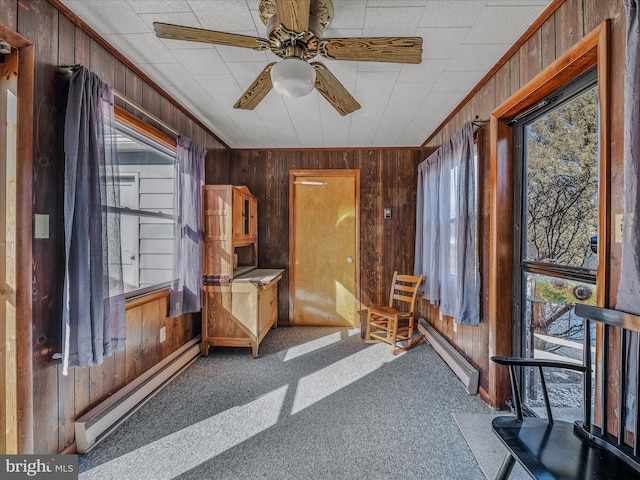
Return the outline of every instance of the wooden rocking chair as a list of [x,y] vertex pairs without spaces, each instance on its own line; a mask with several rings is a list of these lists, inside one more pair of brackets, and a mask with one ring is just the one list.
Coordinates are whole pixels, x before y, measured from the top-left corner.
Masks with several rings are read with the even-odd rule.
[[[391,352],[395,354],[413,347],[423,339],[423,334],[414,339],[415,322],[414,311],[419,289],[423,279],[423,274],[418,277],[410,275],[398,275],[397,270],[393,276],[389,302],[389,306],[369,306],[367,315],[365,339],[366,343],[386,342],[392,346]],[[405,341],[405,345],[398,345]]]

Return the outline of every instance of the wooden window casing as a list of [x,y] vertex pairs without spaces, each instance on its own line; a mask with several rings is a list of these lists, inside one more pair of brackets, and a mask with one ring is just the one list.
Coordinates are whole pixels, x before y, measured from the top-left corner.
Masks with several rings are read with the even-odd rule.
[[[512,354],[513,313],[512,309],[513,287],[513,256],[514,234],[513,230],[514,168],[513,129],[509,124],[510,120],[593,67],[598,66],[598,91],[600,106],[600,186],[598,268],[596,277],[597,285],[597,304],[605,307],[609,280],[606,272],[610,250],[609,180],[610,134],[609,105],[609,46],[610,24],[608,20],[599,25],[492,112],[490,120],[490,206],[491,210],[490,235],[489,322],[489,356]],[[489,401],[493,406],[502,407],[511,394],[508,372],[490,361],[489,370]]]

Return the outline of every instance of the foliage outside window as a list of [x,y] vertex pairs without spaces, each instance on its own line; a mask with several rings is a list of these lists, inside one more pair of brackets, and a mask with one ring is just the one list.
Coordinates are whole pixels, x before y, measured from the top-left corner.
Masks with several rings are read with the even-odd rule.
[[528,169],[527,184],[527,241],[525,259],[529,261],[543,262],[595,270],[597,257],[591,246],[591,239],[597,235],[598,219],[598,111],[597,88],[593,88],[528,125],[526,129]]

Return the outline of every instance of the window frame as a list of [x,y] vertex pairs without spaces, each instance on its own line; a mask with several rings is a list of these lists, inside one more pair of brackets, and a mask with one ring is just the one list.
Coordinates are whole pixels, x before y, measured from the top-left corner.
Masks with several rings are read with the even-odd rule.
[[[158,130],[116,104],[114,107],[116,124],[116,130],[127,132],[135,136],[143,138],[142,142],[153,148],[159,147],[158,151],[162,153],[173,157],[173,162],[172,166],[175,167],[175,160],[177,148],[176,139]],[[146,210],[136,210],[126,207],[113,207],[122,215],[134,215],[140,217],[167,219],[172,220],[174,226],[179,219],[175,214],[171,215],[161,212],[154,212]],[[124,293],[126,301],[132,299],[170,288],[175,278],[168,281],[135,289]],[[119,172],[118,177],[126,176],[128,174]]]

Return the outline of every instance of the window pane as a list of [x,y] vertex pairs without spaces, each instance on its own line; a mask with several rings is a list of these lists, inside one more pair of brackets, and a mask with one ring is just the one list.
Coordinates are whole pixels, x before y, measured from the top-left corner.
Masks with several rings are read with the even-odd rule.
[[[117,180],[120,187],[120,206],[130,210],[122,211],[121,222],[121,229],[123,276],[126,292],[161,284],[172,280],[173,251],[173,235],[174,221],[165,215],[173,216],[174,162],[175,153],[123,125],[118,124],[118,153],[120,165],[120,172]],[[162,213],[164,217],[154,216],[150,213]]]
[[525,126],[526,170],[526,243],[523,247],[523,260],[551,263],[593,270],[597,268],[597,254],[598,188],[598,109],[597,88],[594,87]]
[[[525,313],[526,319],[526,357],[582,363],[584,332],[584,321],[575,315],[574,308],[577,303],[596,305],[596,285],[549,276],[525,273],[526,299]],[[581,419],[582,409],[582,375],[576,372],[550,368],[545,370],[545,377],[552,405],[559,418],[569,420]],[[537,413],[544,416],[544,405],[538,370],[530,369],[525,374],[525,403]],[[595,349],[595,323],[591,332],[592,345]]]

